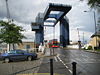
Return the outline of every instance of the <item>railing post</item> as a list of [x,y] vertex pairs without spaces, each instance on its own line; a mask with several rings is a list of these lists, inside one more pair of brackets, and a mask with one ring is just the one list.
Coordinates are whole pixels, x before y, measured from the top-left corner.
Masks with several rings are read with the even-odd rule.
[[77,63],[76,62],[72,62],[72,65],[73,75],[76,75],[76,65]]
[[50,59],[50,75],[53,75],[53,59]]

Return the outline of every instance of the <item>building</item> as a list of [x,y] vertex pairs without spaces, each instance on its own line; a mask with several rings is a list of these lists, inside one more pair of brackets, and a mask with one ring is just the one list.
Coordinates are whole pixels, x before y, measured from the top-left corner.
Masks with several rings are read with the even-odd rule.
[[29,40],[25,41],[24,41],[18,45],[17,44],[17,48],[15,49],[27,50],[31,51],[35,51],[36,46],[35,42],[31,41],[27,41]]
[[[23,39],[22,41],[23,42],[19,44],[15,44],[14,47],[16,49],[27,50],[32,51],[36,51],[36,45],[34,41],[34,40],[27,39]],[[0,43],[0,53],[2,53],[6,52],[8,48],[8,44],[6,43]],[[11,43],[10,48],[10,50],[13,50],[13,45]]]
[[96,36],[95,34],[91,36],[91,39],[89,43],[91,46],[95,48],[99,48],[100,50],[100,31],[96,33]]
[[97,17],[98,15],[97,20],[97,31],[100,31],[100,7],[98,7],[97,10]]
[[6,52],[7,50],[7,44],[5,43],[0,43],[0,53]]
[[97,15],[96,28],[96,33],[91,36],[91,39],[89,43],[92,47],[97,48],[99,48],[100,50],[100,8],[98,6],[97,9]]

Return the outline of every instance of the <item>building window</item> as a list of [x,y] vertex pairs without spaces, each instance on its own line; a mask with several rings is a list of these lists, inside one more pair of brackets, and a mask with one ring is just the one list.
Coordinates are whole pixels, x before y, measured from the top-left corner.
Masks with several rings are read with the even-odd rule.
[[26,49],[30,49],[30,45],[26,45]]

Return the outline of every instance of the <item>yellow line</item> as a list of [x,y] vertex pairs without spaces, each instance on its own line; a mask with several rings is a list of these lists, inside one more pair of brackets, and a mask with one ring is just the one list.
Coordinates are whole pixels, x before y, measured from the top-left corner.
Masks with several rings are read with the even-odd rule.
[[[15,74],[18,75],[50,75],[50,73],[30,73],[28,74]],[[53,73],[55,74],[53,75],[65,75],[63,74]]]

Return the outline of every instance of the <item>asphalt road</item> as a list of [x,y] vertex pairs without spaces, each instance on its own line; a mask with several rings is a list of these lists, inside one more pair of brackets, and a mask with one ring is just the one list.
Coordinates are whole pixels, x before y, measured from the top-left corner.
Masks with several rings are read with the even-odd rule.
[[[60,52],[60,50],[56,48],[55,50],[54,48],[54,56],[53,53],[53,51],[52,51],[53,49],[47,49],[46,48],[46,52],[41,65],[40,66],[40,67],[37,73],[40,74],[41,73],[43,75],[50,75],[50,59],[53,59],[53,71],[54,75],[72,75],[72,73],[70,73],[69,69],[68,71],[68,67],[67,69],[66,67],[60,60],[57,56],[61,54],[59,54]],[[51,54],[50,52],[51,52],[52,52]]]
[[[53,63],[54,73],[58,75],[72,75],[73,71],[72,73],[72,62],[76,62],[77,63],[76,67],[76,71],[77,75],[100,75],[100,54],[99,54],[88,52],[81,50],[65,50],[61,49],[57,48],[59,49],[55,49],[54,54],[56,54],[56,56],[50,57],[47,58],[47,57],[43,59],[43,61],[38,71],[38,73],[50,73],[50,58],[54,59],[53,60]],[[49,56],[50,54],[50,49],[47,49],[46,55]]]
[[18,62],[2,63],[0,60],[0,75],[50,75],[50,59],[53,59],[53,67],[54,75],[72,75],[72,62],[76,62],[77,63],[76,68],[77,66],[76,71],[77,69],[77,75],[100,75],[100,54],[93,53],[87,52],[80,50],[65,50],[61,49],[57,48],[59,49],[54,49],[54,56],[50,56],[50,49],[46,49],[46,54],[42,57],[39,58],[39,59],[31,61],[22,61]]
[[2,61],[0,61],[0,75],[19,75],[28,74],[26,75],[30,74],[28,75],[35,73],[37,73],[38,70],[42,60],[42,59],[43,58],[31,61],[22,61],[14,62],[6,63],[2,63]]
[[57,57],[57,58],[61,60],[62,64],[65,64],[66,67],[68,67],[68,69],[70,72],[71,74],[72,72],[72,62],[76,62],[77,63],[76,67],[77,65],[77,75],[100,75],[100,54],[88,52],[81,50],[66,50],[56,49],[56,52],[54,52],[58,54]]

